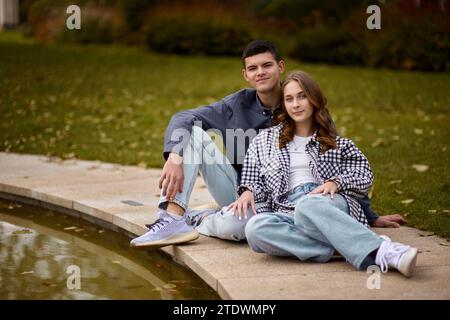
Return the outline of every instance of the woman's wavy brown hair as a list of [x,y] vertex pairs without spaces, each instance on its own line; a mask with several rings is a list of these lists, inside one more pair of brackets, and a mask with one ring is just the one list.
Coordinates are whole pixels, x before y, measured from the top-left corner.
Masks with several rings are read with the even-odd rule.
[[[313,107],[313,130],[317,132],[317,139],[320,144],[322,153],[325,153],[327,150],[336,148],[336,139],[337,133],[335,125],[329,112],[326,106],[326,99],[316,81],[312,79],[310,75],[302,71],[294,71],[288,75],[282,84],[282,93],[287,84],[293,81],[297,82],[305,94],[307,98]],[[293,140],[295,132],[295,124],[294,122],[287,112],[284,103],[284,93],[282,96],[282,106],[281,110],[275,119],[278,124],[284,124],[280,135],[279,148],[285,147],[289,142]]]

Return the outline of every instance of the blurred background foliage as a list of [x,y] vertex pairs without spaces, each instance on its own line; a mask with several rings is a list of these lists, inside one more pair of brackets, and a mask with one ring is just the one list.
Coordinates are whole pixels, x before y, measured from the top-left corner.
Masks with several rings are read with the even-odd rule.
[[[224,0],[220,1],[176,0],[163,1],[148,0],[20,0],[22,28],[26,34],[44,42],[106,43],[119,42],[132,45],[142,45],[158,53],[233,56],[239,55],[250,39],[262,38],[274,41],[285,56],[308,62],[321,62],[348,65],[362,65],[395,69],[434,71],[449,71],[450,22],[448,18],[449,4],[447,0],[387,0],[383,1],[363,0],[320,1],[312,0]],[[72,32],[65,27],[66,13],[65,9],[70,3],[81,6],[82,32]],[[366,29],[367,7],[375,3],[381,7],[381,30],[370,30]]]

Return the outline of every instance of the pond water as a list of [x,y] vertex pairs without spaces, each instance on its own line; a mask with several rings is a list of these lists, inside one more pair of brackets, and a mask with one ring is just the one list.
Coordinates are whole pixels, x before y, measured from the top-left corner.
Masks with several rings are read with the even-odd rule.
[[0,200],[0,299],[219,299],[218,295],[193,272],[175,263],[169,258],[158,251],[144,252],[130,249],[129,240],[125,235],[107,230],[85,221],[45,209],[4,200]]

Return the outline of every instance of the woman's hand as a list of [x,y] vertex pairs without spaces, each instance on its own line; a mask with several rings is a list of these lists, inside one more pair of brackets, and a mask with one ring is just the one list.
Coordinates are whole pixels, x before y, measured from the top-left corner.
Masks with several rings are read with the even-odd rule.
[[337,191],[337,187],[336,183],[332,181],[329,181],[319,186],[309,193],[310,194],[321,194],[323,195],[330,194],[332,200],[334,195]]
[[247,215],[249,204],[251,208],[254,215],[255,213],[256,215],[256,209],[253,194],[251,191],[247,190],[248,191],[243,192],[239,198],[228,206],[228,209],[231,210],[233,215],[237,214],[239,220],[243,220],[242,219],[243,216],[246,220],[248,217],[248,213]]

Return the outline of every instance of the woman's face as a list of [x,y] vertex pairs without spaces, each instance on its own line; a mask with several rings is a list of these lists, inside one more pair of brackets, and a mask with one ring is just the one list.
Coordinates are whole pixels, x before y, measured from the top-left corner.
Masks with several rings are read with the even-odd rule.
[[301,88],[297,81],[291,81],[284,86],[283,94],[284,104],[288,114],[293,120],[296,124],[300,124],[311,125],[313,119],[312,117],[314,108]]

